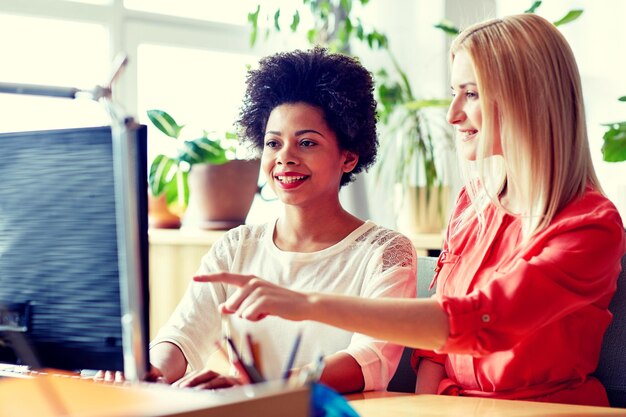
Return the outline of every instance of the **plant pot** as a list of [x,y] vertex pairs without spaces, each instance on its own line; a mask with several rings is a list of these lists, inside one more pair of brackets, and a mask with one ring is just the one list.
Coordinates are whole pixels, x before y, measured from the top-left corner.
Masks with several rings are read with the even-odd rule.
[[193,164],[188,178],[189,192],[189,206],[183,218],[183,226],[215,230],[226,230],[244,224],[258,188],[258,180],[260,164],[260,160],[234,160],[222,165],[204,164]]
[[401,232],[407,235],[414,235],[432,233],[441,233],[444,229],[447,221],[448,207],[448,200],[450,191],[449,186],[435,187],[431,187],[427,194],[427,187],[421,186],[407,186],[400,184],[396,184],[394,197],[396,205],[397,221],[397,229]]
[[179,228],[181,224],[180,217],[172,213],[168,208],[166,201],[165,195],[163,194],[155,198],[148,190],[148,219],[149,227],[160,228]]

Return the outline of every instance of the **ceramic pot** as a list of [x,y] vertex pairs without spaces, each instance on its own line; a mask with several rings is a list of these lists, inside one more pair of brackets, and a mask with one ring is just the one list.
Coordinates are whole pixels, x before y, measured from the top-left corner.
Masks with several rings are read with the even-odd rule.
[[148,191],[148,217],[149,227],[160,228],[179,228],[181,224],[180,218],[169,210],[166,201],[164,193],[156,198]]
[[258,188],[258,181],[260,165],[260,160],[234,160],[222,165],[204,164],[193,164],[188,178],[189,192],[189,204],[183,219],[183,226],[215,230],[225,230],[244,224]]
[[417,235],[427,233],[441,233],[445,228],[448,211],[448,198],[450,190],[448,186],[439,187],[432,187],[428,191],[426,187],[406,186],[400,184],[396,184],[394,199],[395,199],[397,218],[397,229],[403,233],[410,235]]

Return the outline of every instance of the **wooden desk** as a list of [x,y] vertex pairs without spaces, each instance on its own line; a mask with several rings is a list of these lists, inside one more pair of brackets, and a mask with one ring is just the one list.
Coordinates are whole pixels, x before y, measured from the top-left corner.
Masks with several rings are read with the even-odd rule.
[[474,398],[430,395],[418,395],[382,392],[371,392],[362,394],[355,394],[347,396],[351,406],[363,417],[379,417],[383,416],[404,417],[458,417],[559,417],[626,416],[626,409],[597,407],[565,405],[561,404]]
[[[211,417],[237,417],[241,416],[268,417],[305,417],[309,415],[310,390],[303,388],[286,389],[282,384],[270,383],[235,388],[218,392],[186,390],[179,390],[163,385],[126,385],[122,386],[98,383],[69,377],[42,376],[29,379],[10,379],[0,380],[0,417],[31,416],[43,417],[70,416],[93,417],[146,417],[150,416]],[[363,417],[543,417],[579,417],[626,416],[626,409],[579,406],[557,404],[428,395],[418,395],[378,392],[346,396],[351,406]]]
[[[167,320],[180,300],[192,277],[199,267],[202,257],[208,252],[211,247],[225,232],[183,228],[181,229],[149,229],[150,255],[150,339],[154,338],[158,330]],[[418,256],[425,256],[429,250],[441,249],[443,234],[425,234],[421,235],[408,236],[415,246]]]
[[244,386],[216,392],[208,391],[183,390],[159,384],[119,385],[99,383],[70,377],[48,376],[38,376],[30,379],[11,378],[0,380],[0,417],[34,416],[32,417],[149,417],[154,416],[167,417],[239,417],[243,416],[266,417],[307,417],[309,409],[310,391],[304,388],[285,389],[282,383],[267,383],[250,386]]

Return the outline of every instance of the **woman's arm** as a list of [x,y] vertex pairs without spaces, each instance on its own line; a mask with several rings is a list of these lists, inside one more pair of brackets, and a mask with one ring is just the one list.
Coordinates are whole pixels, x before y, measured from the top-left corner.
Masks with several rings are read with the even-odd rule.
[[272,315],[295,321],[312,320],[402,345],[427,349],[437,349],[444,345],[449,335],[448,317],[435,299],[400,299],[396,298],[370,299],[359,297],[317,293],[302,293],[289,290],[267,282],[256,277],[225,273],[218,273],[194,277],[195,282],[221,282],[238,286],[238,290],[224,303],[220,306],[222,313],[235,314],[252,321],[259,320],[268,315]]
[[437,394],[440,382],[446,377],[446,374],[444,366],[440,364],[427,359],[420,360],[420,362],[416,371],[417,375],[415,394]]
[[[355,332],[366,334],[374,337],[401,345],[426,349],[436,349],[442,347],[448,336],[448,322],[447,317],[437,301],[433,299],[398,299],[394,298],[378,299],[369,299],[329,294],[309,294],[302,309],[305,313],[304,319],[314,320]],[[267,302],[273,310],[276,303]],[[301,308],[295,305],[291,308]]]
[[169,342],[162,342],[153,346],[150,350],[150,362],[156,373],[161,375],[165,381],[170,384],[180,379],[185,373],[187,366],[187,362],[183,353],[177,346]]
[[319,381],[343,394],[363,391],[365,383],[361,368],[357,361],[350,355],[344,352],[338,352],[324,358],[325,365]]

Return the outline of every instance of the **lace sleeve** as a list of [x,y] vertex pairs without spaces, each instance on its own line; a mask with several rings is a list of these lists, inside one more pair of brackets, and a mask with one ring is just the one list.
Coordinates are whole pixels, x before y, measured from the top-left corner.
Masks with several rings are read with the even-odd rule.
[[393,267],[415,267],[416,256],[414,247],[408,238],[398,234],[397,236],[393,238],[385,248],[383,254],[383,272]]
[[382,248],[382,273],[393,268],[408,268],[415,269],[416,265],[416,255],[415,250],[410,240],[400,233],[381,227],[377,227],[372,232],[369,237],[373,246],[377,246]]

